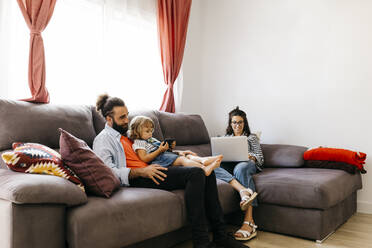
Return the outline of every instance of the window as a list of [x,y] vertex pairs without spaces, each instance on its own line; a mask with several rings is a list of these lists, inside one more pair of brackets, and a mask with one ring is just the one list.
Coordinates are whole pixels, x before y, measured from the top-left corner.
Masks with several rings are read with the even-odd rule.
[[[52,103],[81,104],[94,104],[98,95],[105,92],[124,99],[130,110],[139,109],[159,109],[166,87],[164,83],[159,50],[156,17],[156,0],[64,0],[57,2],[54,12],[50,22],[43,33],[46,62],[46,83]],[[1,89],[0,96],[13,99],[25,98],[30,96],[28,85],[28,75],[29,31],[16,1],[6,1],[11,3],[1,4],[0,10],[9,14],[0,18],[1,43],[8,47],[6,56],[0,56],[0,65],[7,65],[2,69],[8,73],[0,74]],[[9,27],[1,28],[6,23]]]

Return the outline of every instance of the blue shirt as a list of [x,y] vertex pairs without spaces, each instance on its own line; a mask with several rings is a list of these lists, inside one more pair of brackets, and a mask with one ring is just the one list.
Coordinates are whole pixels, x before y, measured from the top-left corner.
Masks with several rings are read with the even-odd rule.
[[120,180],[122,186],[129,186],[129,178],[130,168],[127,168],[126,163],[126,159],[123,146],[120,141],[121,135],[120,133],[111,127],[106,123],[105,128],[98,134],[94,140],[93,145],[93,151],[102,159],[104,163],[112,169],[114,173]]

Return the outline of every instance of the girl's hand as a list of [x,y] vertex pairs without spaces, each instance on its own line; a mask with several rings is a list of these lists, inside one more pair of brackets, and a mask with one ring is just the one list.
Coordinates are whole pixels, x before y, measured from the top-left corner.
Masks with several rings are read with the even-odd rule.
[[174,149],[176,145],[176,141],[173,141],[171,147],[171,149]]
[[168,150],[169,148],[169,147],[168,143],[167,143],[163,141],[160,145],[159,148],[159,149],[162,153]]

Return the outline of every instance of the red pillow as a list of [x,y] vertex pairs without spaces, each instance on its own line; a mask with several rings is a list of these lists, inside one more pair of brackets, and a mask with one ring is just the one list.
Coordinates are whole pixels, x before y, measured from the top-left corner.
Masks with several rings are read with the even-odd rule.
[[60,151],[63,162],[73,170],[82,180],[86,188],[88,193],[100,196],[110,197],[114,191],[120,187],[120,180],[113,172],[111,168],[105,165],[103,161],[92,151],[85,141],[77,138],[71,134],[60,128],[61,135],[60,136]]
[[50,148],[41,144],[33,143],[19,143],[13,143],[13,151],[3,153],[2,158],[9,168],[14,171],[26,173],[37,174],[44,174],[58,176],[66,179],[72,182],[78,186],[84,191],[85,191],[84,187],[81,181],[72,170],[64,165],[61,159],[61,155],[57,152]]
[[312,160],[331,161],[342,162],[356,166],[360,171],[364,170],[363,165],[365,164],[366,154],[361,152],[356,152],[344,149],[318,147],[320,148],[316,148],[310,149],[304,153],[304,160]]

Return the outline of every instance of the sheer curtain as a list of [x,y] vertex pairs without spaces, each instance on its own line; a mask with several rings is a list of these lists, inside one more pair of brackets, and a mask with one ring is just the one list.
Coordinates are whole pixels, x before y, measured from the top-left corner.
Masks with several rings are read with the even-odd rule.
[[[123,98],[130,110],[139,109],[155,109],[161,102],[166,87],[163,82],[156,19],[156,0],[59,0],[56,5],[53,16],[48,26],[43,33],[46,61],[46,85],[50,94],[51,103],[82,104],[94,104],[97,96],[104,92]],[[14,1],[5,1],[9,2],[0,6],[1,15],[0,20],[0,47],[7,47],[5,55],[0,57],[0,66],[5,64],[9,68],[2,68],[6,73],[0,73],[1,90],[0,97],[19,99],[29,95],[27,82],[28,44],[29,34],[21,14]],[[11,45],[15,44],[23,49],[16,48]],[[3,15],[4,9],[7,16]]]
[[31,95],[28,83],[28,70],[29,48],[29,31],[18,5],[17,1],[0,1],[0,98],[19,99],[28,97]]

